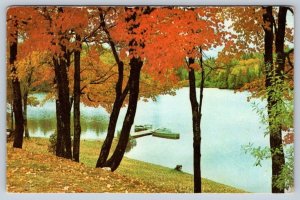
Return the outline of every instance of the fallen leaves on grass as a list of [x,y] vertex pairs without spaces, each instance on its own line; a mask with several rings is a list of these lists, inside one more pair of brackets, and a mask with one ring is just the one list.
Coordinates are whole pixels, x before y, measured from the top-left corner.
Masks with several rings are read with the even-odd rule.
[[33,192],[54,193],[78,193],[82,192],[89,193],[100,193],[104,192],[119,193],[125,193],[130,192],[136,193],[143,192],[147,193],[152,192],[175,192],[173,191],[165,191],[137,180],[115,173],[110,172],[105,170],[88,167],[81,163],[77,163],[67,159],[57,157],[45,151],[41,153],[36,153],[28,150],[24,144],[25,149],[13,149],[10,144],[8,144],[7,151],[7,192],[13,192],[20,193],[24,192],[29,193]]
[[[23,150],[11,148],[12,143],[7,143],[7,192],[23,192],[74,193],[100,193],[104,192],[115,193],[161,193],[165,192],[172,193],[189,193],[193,192],[193,176],[189,174],[153,164],[135,160],[124,157],[120,166],[115,172],[111,173],[110,170],[96,169],[94,167],[99,154],[99,148],[103,142],[95,141],[81,140],[81,153],[80,160],[84,163],[78,163],[65,159],[56,157],[47,151],[48,140],[41,138],[31,138],[24,140]],[[203,178],[202,181],[202,188],[204,193],[244,193],[245,191],[222,184]]]

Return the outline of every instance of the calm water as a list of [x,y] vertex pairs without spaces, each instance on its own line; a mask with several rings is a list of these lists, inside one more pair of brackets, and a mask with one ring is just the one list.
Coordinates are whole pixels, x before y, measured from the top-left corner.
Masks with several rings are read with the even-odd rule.
[[[209,89],[205,89],[204,92],[202,126],[202,176],[209,179],[253,192],[271,192],[271,180],[270,161],[265,161],[261,167],[255,167],[253,158],[244,152],[241,146],[250,143],[263,146],[268,145],[268,138],[264,136],[265,126],[260,123],[259,116],[253,110],[251,104],[247,100],[248,93],[235,93],[229,90]],[[137,145],[126,154],[126,156],[132,158],[173,168],[178,164],[183,165],[183,171],[192,173],[193,157],[191,109],[189,99],[189,92],[188,88],[183,88],[178,90],[175,96],[166,95],[158,96],[156,103],[150,100],[147,102],[139,101],[135,120],[135,124],[151,124],[155,127],[164,127],[180,133],[180,140],[170,140],[148,136],[136,139]],[[55,129],[55,106],[54,102],[48,102],[41,107],[28,107],[29,129],[31,135],[43,137],[48,137]],[[82,106],[82,139],[94,139],[105,138],[105,134],[107,126],[109,115],[103,108],[94,108]],[[117,129],[121,128],[122,123],[126,110],[122,108],[119,119]],[[37,96],[42,99],[42,94]]]

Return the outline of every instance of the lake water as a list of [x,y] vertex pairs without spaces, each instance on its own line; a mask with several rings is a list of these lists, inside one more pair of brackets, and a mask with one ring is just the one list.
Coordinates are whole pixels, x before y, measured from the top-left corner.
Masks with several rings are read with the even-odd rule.
[[[206,178],[252,192],[271,192],[271,164],[270,160],[262,162],[262,167],[254,167],[255,159],[250,155],[245,153],[241,146],[251,143],[258,145],[264,146],[268,145],[268,136],[264,137],[265,125],[261,124],[259,116],[255,112],[250,102],[247,102],[248,92],[236,93],[230,90],[210,89],[204,89],[203,111],[202,124],[202,176]],[[147,124],[151,124],[157,128],[162,127],[171,129],[172,131],[180,133],[180,140],[175,140],[165,139],[148,136],[136,139],[136,146],[126,153],[127,157],[173,168],[177,165],[182,165],[185,172],[193,173],[193,142],[191,107],[189,100],[189,88],[183,88],[176,91],[176,96],[166,95],[158,96],[157,101],[139,101],[134,124],[138,125]],[[41,107],[28,107],[29,131],[32,136],[47,137],[55,131],[55,104],[52,100],[46,103]],[[109,114],[102,108],[94,108],[83,106],[81,107],[82,121],[82,139],[104,139],[109,117]],[[117,130],[121,128],[126,109],[122,108],[117,126]],[[44,95],[36,95],[40,98]]]

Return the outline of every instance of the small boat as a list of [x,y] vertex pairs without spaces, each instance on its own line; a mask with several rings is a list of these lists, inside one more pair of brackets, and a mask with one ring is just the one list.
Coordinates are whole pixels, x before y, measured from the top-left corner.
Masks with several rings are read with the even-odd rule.
[[152,125],[148,124],[144,125],[135,125],[134,131],[136,132],[143,131],[147,130],[152,129]]
[[180,138],[180,134],[178,133],[174,133],[170,130],[165,128],[161,128],[154,130],[152,136],[157,137],[169,139],[178,139]]

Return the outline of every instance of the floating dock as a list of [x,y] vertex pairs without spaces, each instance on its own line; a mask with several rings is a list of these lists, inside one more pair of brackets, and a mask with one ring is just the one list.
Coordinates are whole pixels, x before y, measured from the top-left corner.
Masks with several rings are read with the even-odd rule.
[[135,132],[130,134],[130,135],[132,139],[141,137],[151,135],[153,134],[153,130],[145,130],[143,131]]
[[133,139],[145,136],[151,135],[155,137],[163,138],[168,139],[180,139],[180,135],[179,133],[175,133],[170,130],[171,129],[164,128],[152,129],[152,125],[147,124],[145,125],[135,125],[135,132],[131,133],[130,135],[131,139]]

